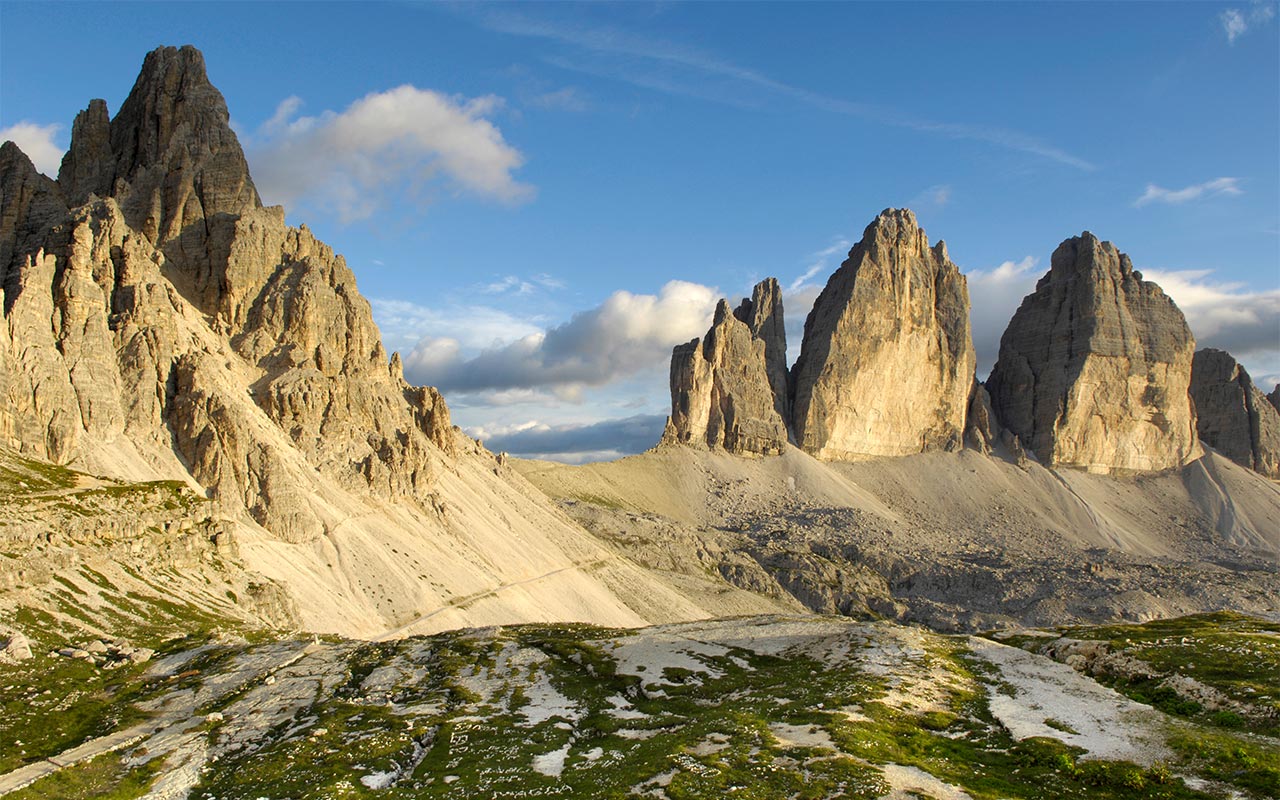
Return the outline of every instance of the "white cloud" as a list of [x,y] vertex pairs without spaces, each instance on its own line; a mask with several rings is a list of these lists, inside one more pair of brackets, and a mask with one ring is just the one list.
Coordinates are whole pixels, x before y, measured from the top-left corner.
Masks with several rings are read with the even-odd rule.
[[[583,387],[597,387],[667,362],[673,346],[703,335],[708,327],[720,294],[713,288],[683,281],[670,281],[655,296],[616,291],[599,306],[574,315],[568,322],[485,347],[475,355],[467,355],[465,343],[455,348],[449,341],[455,337],[446,327],[429,331],[405,357],[406,371],[414,382],[429,383],[447,391],[484,395],[486,402],[495,402],[498,391],[546,390],[565,400],[579,396]],[[459,319],[462,329],[472,328],[471,323]]]
[[38,171],[50,177],[56,177],[64,151],[54,140],[64,126],[58,124],[40,125],[36,123],[24,120],[0,130],[0,142],[11,140],[29,157]]
[[529,104],[547,110],[558,110],[574,112],[583,112],[587,110],[588,106],[587,102],[580,91],[574,87],[565,87],[560,89],[536,94],[529,98]]
[[1169,204],[1182,204],[1203,196],[1228,195],[1239,195],[1243,193],[1239,186],[1239,179],[1232,177],[1222,177],[1176,190],[1167,189],[1154,184],[1148,184],[1143,195],[1134,202],[1134,207],[1141,207],[1153,202],[1159,202]]
[[[849,251],[851,244],[847,239],[840,237],[835,240],[832,245],[811,255],[809,266],[786,287],[786,292],[790,294],[799,293],[812,284],[812,279],[829,270],[834,271],[832,266],[833,257],[839,256],[841,259]],[[825,276],[823,281],[825,285]]]
[[1275,7],[1271,3],[1260,0],[1255,0],[1249,9],[1228,9],[1219,14],[1219,19],[1229,44],[1234,45],[1236,39],[1248,32],[1251,28],[1255,28],[1268,22],[1275,17]]
[[1027,256],[1019,261],[1006,261],[991,270],[973,270],[966,273],[971,305],[971,330],[976,354],[978,378],[984,379],[994,365],[999,353],[1000,339],[1023,298],[1033,291],[1040,274],[1036,268],[1039,262],[1035,257]]
[[296,117],[303,103],[295,96],[282,101],[274,114],[247,143],[257,186],[267,201],[291,206],[301,203],[336,212],[344,222],[369,217],[392,197],[422,199],[428,188],[442,181],[452,190],[513,203],[531,197],[533,188],[516,180],[512,174],[525,161],[520,152],[508,144],[490,118],[502,107],[502,99],[492,96],[464,99],[406,85],[383,92],[370,93],[339,113],[328,111],[313,117]]
[[913,198],[908,203],[909,207],[916,208],[927,206],[932,206],[940,208],[945,206],[949,203],[952,193],[952,187],[947,184],[938,184],[927,188]]
[[[543,329],[538,317],[522,318],[501,310],[481,305],[459,305],[451,304],[444,308],[432,308],[407,301],[372,298],[370,304],[388,350],[406,350],[422,344],[429,339],[455,342],[459,350],[473,352],[498,346],[539,332]],[[436,348],[445,346],[437,343]]]
[[1171,270],[1143,269],[1144,279],[1156,282],[1175,302],[1183,312],[1197,340],[1197,348],[1212,347],[1227,351],[1245,364],[1274,364],[1280,357],[1280,289],[1255,291],[1238,282],[1217,282],[1212,279],[1212,270]]
[[526,279],[515,275],[507,275],[487,283],[478,284],[474,288],[481,293],[485,294],[506,295],[510,294],[521,295],[531,295],[539,289],[554,290],[564,288],[563,282],[546,273],[539,273]]

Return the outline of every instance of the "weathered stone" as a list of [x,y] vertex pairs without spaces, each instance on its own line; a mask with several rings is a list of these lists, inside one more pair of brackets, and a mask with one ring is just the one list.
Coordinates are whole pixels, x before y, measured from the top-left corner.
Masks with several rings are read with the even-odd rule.
[[790,420],[789,373],[787,361],[787,349],[781,287],[771,276],[755,286],[751,298],[744,298],[734,313],[735,317],[748,325],[753,336],[764,343],[765,365],[777,412],[784,421]]
[[0,664],[14,664],[31,659],[33,655],[28,638],[20,632],[12,632],[7,635],[7,640],[0,650]]
[[894,456],[961,447],[976,362],[970,332],[968,292],[965,279],[948,257],[943,241],[931,248],[911,211],[890,209],[879,214],[827,284],[806,321],[801,353],[793,371],[793,430],[798,445],[819,458],[836,460],[869,456]]
[[70,205],[82,205],[93,194],[104,197],[109,195],[113,187],[116,170],[116,159],[111,148],[111,133],[108,109],[104,100],[94,98],[85,110],[78,113],[72,127],[71,145],[62,160],[58,175],[58,183]]
[[0,147],[0,288],[6,292],[5,307],[11,302],[12,284],[16,279],[16,267],[13,263],[18,254],[31,252],[39,248],[48,229],[67,214],[67,206],[55,182],[37,171],[28,157],[11,141],[5,141]]
[[781,304],[776,282],[770,279],[757,286],[751,299],[740,305],[741,317],[732,313],[725,299],[718,304],[712,326],[705,337],[674,348],[671,365],[672,413],[663,439],[668,442],[705,444],[735,453],[780,454],[788,443],[787,429],[770,374],[770,346],[776,363],[778,348],[785,354],[785,336],[781,328]]
[[1226,352],[1214,349],[1203,349],[1195,353],[1192,365],[1190,392],[1195,405],[1198,434],[1201,440],[1235,462],[1272,478],[1280,478],[1280,414],[1254,384],[1245,368]]
[[[398,363],[390,366],[369,308],[344,260],[305,229],[286,226],[282,208],[262,208],[221,95],[210,85],[198,50],[160,48],[147,56],[134,88],[113,120],[100,100],[79,114],[57,184],[41,175],[11,142],[0,150],[0,269],[5,289],[5,322],[0,344],[0,442],[51,460],[112,472],[111,457],[122,449],[165,475],[183,469],[205,486],[230,518],[243,511],[279,537],[295,542],[320,535],[333,520],[312,502],[316,471],[350,490],[433,507],[440,460],[455,455],[454,430],[439,392],[407,384]],[[68,211],[63,196],[82,204]]]
[[1051,269],[1023,301],[1002,337],[999,359],[987,383],[998,420],[1046,465],[1074,466],[1100,472],[1160,470],[1180,466],[1198,453],[1192,409],[1188,393],[1194,340],[1181,312],[1156,284],[1144,281],[1125,254],[1087,232],[1062,243],[1053,254]]
[[1280,412],[1280,384],[1279,382],[1267,396],[1266,396],[1269,402]]
[[995,420],[989,393],[984,385],[975,379],[972,387],[966,419],[965,445],[988,454],[994,446],[1000,435],[999,427]]

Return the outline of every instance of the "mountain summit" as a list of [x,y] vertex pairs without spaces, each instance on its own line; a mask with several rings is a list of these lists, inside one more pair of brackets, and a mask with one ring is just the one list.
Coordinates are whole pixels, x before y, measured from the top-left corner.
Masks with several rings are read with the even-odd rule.
[[5,325],[0,328],[0,447],[97,475],[128,481],[180,480],[204,493],[234,536],[247,568],[286,587],[306,628],[364,635],[428,630],[473,623],[566,619],[628,625],[705,616],[710,612],[596,542],[480,445],[454,428],[439,391],[406,383],[400,358],[385,352],[370,309],[344,259],[305,228],[288,227],[282,207],[262,207],[222,96],[210,83],[199,50],[164,46],[148,54],[131,93],[113,118],[103,100],[94,100],[77,117],[57,182],[39,174],[13,142],[0,147],[0,271]]

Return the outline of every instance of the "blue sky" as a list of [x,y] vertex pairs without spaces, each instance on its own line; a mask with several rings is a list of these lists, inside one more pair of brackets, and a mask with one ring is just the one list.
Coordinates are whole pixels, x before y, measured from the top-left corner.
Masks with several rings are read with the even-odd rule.
[[669,405],[665,375],[671,345],[704,333],[718,296],[741,297],[758,278],[775,275],[789,291],[786,308],[793,347],[815,293],[877,211],[906,204],[970,277],[976,341],[984,375],[1006,322],[1061,240],[1086,229],[1114,242],[1181,304],[1200,342],[1233,351],[1267,389],[1280,377],[1280,32],[1275,3],[551,4],[547,5],[0,3],[0,132],[54,172],[76,112],[97,96],[117,110],[149,48],[191,43],[204,50],[211,78],[226,97],[261,193],[346,255],[392,349],[403,351],[411,379],[442,386],[457,421],[497,449],[577,460],[642,449],[655,439]]

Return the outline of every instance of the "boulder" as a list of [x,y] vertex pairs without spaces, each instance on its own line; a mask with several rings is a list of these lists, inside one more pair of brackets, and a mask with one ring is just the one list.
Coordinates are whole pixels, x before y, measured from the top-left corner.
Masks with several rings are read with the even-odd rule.
[[1126,255],[1087,232],[1063,242],[1052,255],[1051,269],[1023,301],[1003,335],[997,363],[987,383],[997,420],[1044,464],[1077,467],[1097,472],[1162,470],[1180,466],[1199,453],[1189,392],[1194,339],[1181,312],[1156,284],[1143,280]]

